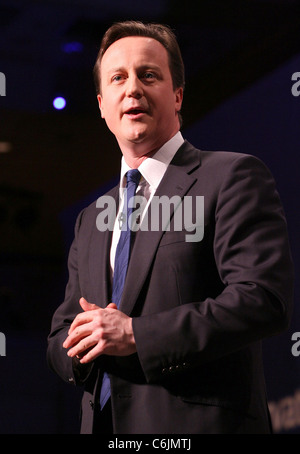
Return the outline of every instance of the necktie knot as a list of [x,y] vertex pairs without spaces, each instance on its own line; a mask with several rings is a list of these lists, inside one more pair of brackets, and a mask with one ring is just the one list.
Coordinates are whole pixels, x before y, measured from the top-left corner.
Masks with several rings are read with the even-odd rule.
[[134,184],[138,185],[141,175],[138,169],[132,169],[128,171],[126,175],[127,179],[127,184],[131,182],[136,183]]

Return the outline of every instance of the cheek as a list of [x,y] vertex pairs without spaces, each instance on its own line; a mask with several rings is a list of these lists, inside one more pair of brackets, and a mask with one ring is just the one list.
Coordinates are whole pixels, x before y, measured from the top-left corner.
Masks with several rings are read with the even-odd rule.
[[112,91],[111,90],[105,89],[103,93],[101,99],[99,96],[98,99],[99,107],[102,113],[103,117],[105,117],[112,116],[113,112],[116,115],[120,108],[120,96]]
[[114,98],[110,98],[108,103],[107,97],[105,100],[102,100],[101,107],[101,111],[102,119],[103,117],[108,125],[109,126],[115,124],[120,120],[120,103]]
[[158,110],[163,114],[167,114],[168,112],[170,115],[171,110],[173,112],[176,107],[176,97],[174,93],[168,90],[162,92],[156,96],[156,105],[158,106]]
[[172,117],[174,113],[175,109],[174,100],[169,97],[162,97],[160,101],[160,104],[157,110],[158,110],[158,117],[161,119],[166,119],[166,118],[170,120]]
[[117,116],[113,110],[112,111],[108,110],[110,111],[106,111],[105,119],[107,126],[110,130],[112,133],[116,134],[119,128],[118,123],[119,125],[119,120]]

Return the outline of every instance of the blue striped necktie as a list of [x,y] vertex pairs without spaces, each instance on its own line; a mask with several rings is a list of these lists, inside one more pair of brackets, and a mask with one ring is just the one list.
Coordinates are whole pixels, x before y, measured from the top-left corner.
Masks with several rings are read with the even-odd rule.
[[[119,308],[126,276],[130,253],[131,226],[129,224],[132,217],[133,207],[132,198],[133,198],[141,176],[140,172],[136,169],[132,169],[127,172],[127,179],[126,190],[124,196],[124,206],[122,212],[119,217],[119,222],[122,222],[120,238],[117,245],[114,268],[112,300],[117,306]],[[104,372],[100,396],[100,406],[102,410],[110,395],[110,381],[108,375]]]

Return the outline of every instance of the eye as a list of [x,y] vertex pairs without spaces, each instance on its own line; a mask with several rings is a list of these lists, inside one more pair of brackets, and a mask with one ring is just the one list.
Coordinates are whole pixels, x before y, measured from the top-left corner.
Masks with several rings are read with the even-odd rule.
[[152,72],[148,71],[143,74],[143,78],[147,80],[147,81],[151,81],[151,80],[156,78],[156,75]]
[[115,75],[111,78],[112,82],[120,82],[122,80],[122,76],[118,74]]

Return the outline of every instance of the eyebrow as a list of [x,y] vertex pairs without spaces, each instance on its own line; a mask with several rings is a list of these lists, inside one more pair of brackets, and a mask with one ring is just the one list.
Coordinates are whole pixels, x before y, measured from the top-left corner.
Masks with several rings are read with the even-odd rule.
[[[139,71],[150,70],[154,70],[160,73],[161,73],[161,67],[155,64],[144,64],[137,68],[136,68],[139,73]],[[106,72],[109,74],[122,71],[126,71],[126,68],[124,67],[115,67],[110,69]]]
[[108,74],[121,71],[124,71],[124,68],[122,67],[114,67],[116,68],[112,68],[107,71]]

